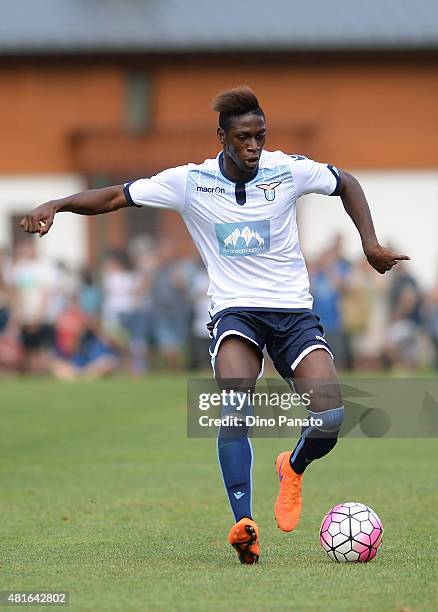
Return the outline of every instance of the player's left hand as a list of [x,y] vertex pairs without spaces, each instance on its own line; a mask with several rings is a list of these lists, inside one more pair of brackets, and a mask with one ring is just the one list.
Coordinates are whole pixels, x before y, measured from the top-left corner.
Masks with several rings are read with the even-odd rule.
[[390,249],[385,248],[378,244],[364,251],[370,265],[378,272],[382,274],[390,270],[401,260],[410,260],[410,257],[406,255],[401,255],[396,253]]

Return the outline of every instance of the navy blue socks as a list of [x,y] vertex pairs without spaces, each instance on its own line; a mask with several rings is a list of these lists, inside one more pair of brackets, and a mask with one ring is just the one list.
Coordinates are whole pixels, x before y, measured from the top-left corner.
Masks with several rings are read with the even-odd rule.
[[222,425],[219,431],[217,443],[219,461],[225,486],[236,523],[244,517],[252,518],[252,484],[251,479],[252,457],[252,450],[248,436],[248,428],[244,423],[245,415],[252,413],[248,404],[238,411],[236,403],[229,401],[223,406],[221,417],[234,417],[239,420],[240,425],[234,421],[229,425]]
[[290,464],[295,473],[302,474],[310,463],[314,460],[321,458],[329,453],[337,443],[339,431],[342,425],[344,414],[344,406],[320,412],[312,411],[308,411],[310,416],[317,419],[322,423],[317,426],[303,428],[300,438],[290,458]]

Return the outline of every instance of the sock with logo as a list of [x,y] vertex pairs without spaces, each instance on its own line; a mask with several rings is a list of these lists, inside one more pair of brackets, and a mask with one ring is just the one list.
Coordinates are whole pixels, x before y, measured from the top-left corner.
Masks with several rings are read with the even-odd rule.
[[[225,486],[236,523],[244,517],[252,518],[252,481],[251,477],[252,461],[252,450],[248,435],[248,427],[244,424],[240,425],[221,426],[217,440],[218,458]],[[236,416],[243,419],[251,410],[248,406],[237,412],[235,407],[225,403],[222,410],[221,417],[227,416]]]
[[322,420],[322,424],[318,427],[314,426],[303,427],[300,438],[290,458],[290,464],[295,473],[302,474],[308,466],[313,460],[321,458],[328,454],[336,445],[340,428],[342,424],[344,416],[344,407],[342,407],[320,412],[308,411],[311,417]]

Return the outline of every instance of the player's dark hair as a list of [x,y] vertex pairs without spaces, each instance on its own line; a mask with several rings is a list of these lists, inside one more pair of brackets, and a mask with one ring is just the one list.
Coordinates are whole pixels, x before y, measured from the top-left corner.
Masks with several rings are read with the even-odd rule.
[[229,127],[233,117],[250,113],[254,113],[265,117],[264,113],[260,106],[257,98],[254,92],[247,86],[240,86],[235,88],[218,93],[212,102],[212,108],[219,113],[219,126],[226,131]]

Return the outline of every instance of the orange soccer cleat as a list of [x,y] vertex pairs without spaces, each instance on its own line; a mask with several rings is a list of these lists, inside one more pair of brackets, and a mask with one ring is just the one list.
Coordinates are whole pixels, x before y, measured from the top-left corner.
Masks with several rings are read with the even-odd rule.
[[231,529],[228,536],[228,541],[235,549],[239,559],[242,564],[254,564],[258,562],[260,554],[260,548],[258,538],[258,526],[254,521],[248,518],[243,518],[234,525]]
[[301,493],[302,475],[295,473],[290,465],[291,451],[286,451],[279,454],[276,460],[276,471],[280,481],[280,488],[274,509],[275,517],[279,528],[286,532],[289,532],[296,528],[300,518],[302,503]]

